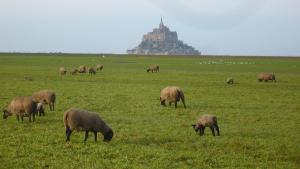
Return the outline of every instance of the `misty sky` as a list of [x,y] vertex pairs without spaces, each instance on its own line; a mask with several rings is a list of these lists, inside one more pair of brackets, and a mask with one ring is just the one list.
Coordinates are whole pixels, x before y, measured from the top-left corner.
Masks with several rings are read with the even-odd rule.
[[127,49],[134,48],[141,42],[142,36],[159,25],[161,15],[165,24],[173,31],[177,31],[179,39],[199,50],[204,54],[239,55],[267,55],[300,56],[300,0],[295,0],[0,0],[0,52],[59,52],[82,53],[125,53]]

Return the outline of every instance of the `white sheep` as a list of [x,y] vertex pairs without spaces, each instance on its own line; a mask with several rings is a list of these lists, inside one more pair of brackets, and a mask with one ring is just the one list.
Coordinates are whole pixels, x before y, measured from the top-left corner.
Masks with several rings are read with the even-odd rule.
[[213,136],[215,136],[215,132],[214,130],[218,131],[217,132],[218,137],[220,134],[218,125],[217,121],[217,117],[215,115],[205,114],[206,115],[202,115],[198,120],[197,123],[192,125],[195,131],[200,133],[199,134],[200,136],[204,135],[204,133],[205,127],[209,127],[211,129]]
[[40,101],[37,105],[37,111],[40,117],[41,115],[45,116],[45,113],[43,103],[40,103]]
[[177,102],[181,100],[184,106],[186,109],[185,100],[184,94],[181,88],[176,86],[168,86],[170,87],[165,87],[165,88],[161,90],[160,99],[161,105],[167,106],[166,105],[166,100],[169,104],[170,107],[172,103],[175,103],[175,108],[177,108]]

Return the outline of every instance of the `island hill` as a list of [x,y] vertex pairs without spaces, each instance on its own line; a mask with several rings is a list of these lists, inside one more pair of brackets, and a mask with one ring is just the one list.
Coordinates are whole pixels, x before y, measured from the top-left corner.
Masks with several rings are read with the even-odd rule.
[[154,28],[153,31],[143,36],[142,42],[136,47],[133,49],[127,50],[128,55],[129,54],[140,54],[159,55],[201,55],[201,53],[197,50],[181,41],[182,40],[178,40],[177,32],[175,31],[170,31],[169,28],[164,25],[162,19],[159,25],[159,28]]

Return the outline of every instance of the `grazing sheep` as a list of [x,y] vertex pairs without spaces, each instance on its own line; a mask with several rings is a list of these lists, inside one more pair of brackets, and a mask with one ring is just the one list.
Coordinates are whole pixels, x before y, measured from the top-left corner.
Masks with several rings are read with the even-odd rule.
[[228,77],[230,78],[227,78],[226,83],[229,84],[233,84],[234,83],[234,79],[232,77]]
[[160,100],[161,104],[162,105],[166,106],[165,101],[169,102],[169,105],[170,107],[173,102],[175,103],[175,108],[177,108],[177,102],[181,100],[184,106],[184,108],[186,108],[184,95],[183,90],[176,86],[170,86],[168,87],[167,87],[161,90]]
[[39,103],[41,102],[37,103],[37,112],[39,115],[40,117],[43,113],[43,116],[45,116],[45,113],[43,103]]
[[151,70],[152,74],[154,72],[159,72],[159,66],[157,65],[153,65],[149,66],[149,68],[145,71],[150,72]]
[[95,69],[93,68],[88,68],[88,71],[90,75],[95,75],[96,73]]
[[34,101],[46,104],[49,104],[50,110],[50,111],[54,111],[54,107],[56,96],[55,92],[51,90],[43,90],[33,93],[33,97]]
[[98,64],[97,66],[96,64],[96,68],[97,72],[98,70],[102,70],[103,69],[103,65],[102,64]]
[[29,76],[25,76],[24,79],[28,81],[33,81],[33,78]]
[[215,136],[215,132],[214,130],[218,131],[217,132],[218,137],[220,134],[216,116],[207,114],[206,115],[202,115],[198,120],[197,123],[192,125],[195,131],[200,133],[199,134],[200,136],[204,135],[205,126],[206,127],[210,127],[210,128],[212,132],[213,136]]
[[59,70],[60,75],[66,75],[67,71],[64,67],[60,67]]
[[273,83],[273,81],[276,82],[275,75],[274,73],[262,73],[258,75],[258,81],[261,82],[263,81],[268,82],[270,79]]
[[73,69],[70,73],[71,75],[75,75],[79,72],[78,69]]
[[81,73],[86,73],[87,68],[85,67],[87,66],[82,65],[80,67],[79,65],[78,72]]
[[76,130],[77,131],[85,131],[85,137],[84,141],[86,141],[87,140],[89,131],[93,132],[94,133],[95,141],[97,141],[97,132],[98,132],[102,133],[104,137],[103,141],[109,141],[111,140],[113,136],[113,132],[111,128],[98,116],[98,114],[84,110],[72,108],[65,112],[63,118],[64,124],[66,128],[66,137],[67,137],[66,141],[70,141],[70,138],[72,131]]
[[37,103],[32,100],[34,99],[30,96],[21,96],[23,97],[19,97],[15,98],[12,100],[7,108],[3,110],[3,119],[6,119],[8,116],[15,115],[17,116],[17,120],[19,121],[19,116],[21,116],[21,120],[23,121],[23,117],[29,117],[29,122],[31,122],[31,116],[33,117],[33,121],[35,121],[35,115],[37,112]]

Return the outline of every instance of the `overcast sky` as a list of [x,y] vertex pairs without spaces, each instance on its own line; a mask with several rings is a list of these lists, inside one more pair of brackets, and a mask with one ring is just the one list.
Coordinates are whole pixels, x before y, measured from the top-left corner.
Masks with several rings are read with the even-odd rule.
[[165,24],[173,31],[177,31],[179,39],[199,50],[204,54],[243,55],[267,55],[300,56],[300,0],[295,0],[0,0],[0,52],[60,52],[83,53],[125,53],[127,49],[135,48],[140,42],[143,35],[159,25],[161,15]]

